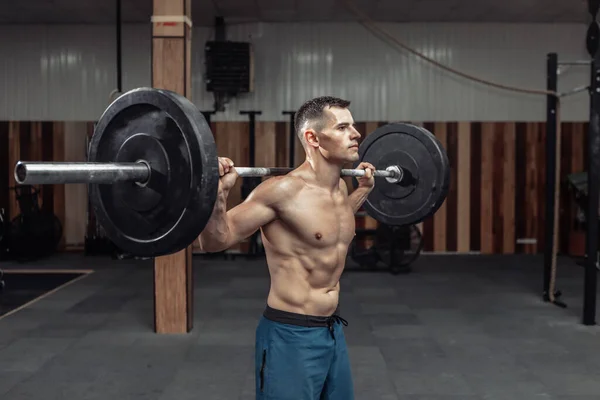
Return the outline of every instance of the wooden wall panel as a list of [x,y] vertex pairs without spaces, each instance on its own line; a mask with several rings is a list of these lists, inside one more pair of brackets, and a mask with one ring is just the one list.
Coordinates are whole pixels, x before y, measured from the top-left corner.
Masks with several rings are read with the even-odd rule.
[[[54,144],[54,124],[51,122],[41,122],[41,136],[39,139],[41,143],[41,160],[47,162],[52,162],[54,158],[53,152]],[[55,188],[54,185],[44,185],[41,189],[41,205],[44,210],[49,211],[54,211],[54,192]]]
[[496,254],[502,251],[503,235],[503,208],[502,204],[504,180],[503,162],[504,156],[504,132],[502,124],[493,124],[493,149],[494,155],[492,156],[491,163],[493,169],[492,178],[492,195],[493,197],[491,211],[492,209],[492,240],[493,238],[492,253]]
[[[544,237],[545,165],[545,124],[532,122],[424,122],[414,122],[434,133],[448,152],[452,169],[449,196],[435,216],[419,224],[424,240],[424,250],[434,252],[481,252],[485,254],[540,253],[543,249]],[[14,192],[8,190],[8,186],[14,186],[13,169],[17,160],[23,159],[51,161],[84,160],[86,155],[85,137],[94,124],[55,121],[37,122],[0,121],[0,207],[5,207],[13,218],[18,212]],[[566,182],[567,174],[585,170],[587,158],[586,143],[588,123],[562,123],[560,231],[560,252],[569,254],[581,251],[581,229],[575,222],[577,210]],[[53,210],[63,224],[64,229],[63,248],[80,247],[83,242],[87,220],[87,192],[84,185],[57,185],[40,187],[40,202],[42,207]],[[289,166],[289,122],[258,121],[256,132],[256,165],[261,166]],[[212,122],[219,155],[232,158],[237,165],[244,166],[249,164],[249,131],[247,122]],[[378,121],[357,121],[357,126],[364,137],[386,122]],[[228,207],[233,207],[241,202],[241,179],[230,193]],[[357,229],[377,227],[377,222],[369,217],[357,216]],[[305,158],[298,139],[294,137],[296,146],[294,163],[297,167]],[[235,248],[243,252],[246,247],[245,243]],[[348,179],[349,191],[353,190],[352,180]]]
[[470,200],[471,182],[470,178],[471,172],[471,130],[470,123],[458,123],[457,138],[458,142],[456,152],[457,175],[456,189],[457,187],[456,214],[461,216],[456,221],[457,231],[457,238],[456,251],[460,253],[470,252],[470,213],[471,207]]
[[471,177],[478,184],[472,188],[472,196],[475,200],[471,206],[471,217],[476,219],[478,223],[472,223],[477,229],[477,237],[471,240],[471,251],[480,251],[485,254],[504,254],[514,252],[516,239],[515,212],[516,190],[517,186],[516,177],[517,162],[516,151],[516,125],[512,123],[501,123],[488,122],[472,124],[477,136],[472,135],[472,139],[475,143],[471,157],[474,165],[480,166],[480,174],[472,170]]
[[274,166],[285,167],[289,167],[290,160],[289,159],[290,142],[289,123],[281,122],[275,122],[275,161]]
[[527,229],[528,211],[526,205],[527,199],[526,192],[528,191],[527,182],[527,165],[526,161],[527,147],[527,123],[516,123],[515,128],[515,174],[514,178],[515,182],[515,239],[515,253],[524,253],[529,247],[522,241],[527,238]]
[[494,144],[494,126],[490,123],[483,123],[481,127],[481,165],[480,186],[481,190],[480,203],[480,232],[481,236],[480,247],[481,254],[492,254],[494,251],[494,242],[493,219],[494,212],[493,208],[494,202],[493,190],[494,186],[494,157],[495,153]]
[[527,244],[524,249],[526,253],[533,253],[537,252],[539,243],[537,242],[539,230],[537,224],[538,219],[544,214],[538,201],[539,197],[538,193],[543,183],[538,181],[540,175],[537,169],[541,167],[541,162],[537,158],[537,147],[539,140],[538,124],[534,123],[528,123],[526,129],[526,134],[525,165],[526,170],[525,193],[525,205],[526,209],[525,216],[526,221],[525,226],[525,235],[528,240],[536,240],[536,243]]
[[[236,166],[248,166],[250,161],[249,158],[249,124],[246,122],[216,122],[213,131],[217,147],[218,156],[230,158]],[[228,196],[227,206],[229,210],[242,202],[241,193],[242,179],[238,179]],[[245,243],[233,246],[232,250],[239,251],[246,249]]]
[[[82,249],[83,247],[87,224],[88,193],[86,184],[69,184],[64,186],[65,199],[64,204],[65,210],[65,222],[63,226],[65,241],[65,247],[68,249]],[[86,150],[87,126],[87,122],[68,122],[64,124],[64,161],[71,162],[81,162],[86,161]]]
[[[438,252],[443,252],[447,250],[446,242],[447,210],[447,202],[445,201],[433,217],[433,232],[426,234],[432,236],[433,240],[433,251]],[[447,149],[447,135],[446,124],[442,123],[435,123],[433,131],[443,147]]]
[[[446,251],[447,249],[446,238],[447,226],[447,222],[445,219],[443,223],[443,228],[438,227],[435,222],[437,221],[439,226],[439,219],[448,217],[446,213],[442,212],[442,214],[429,218],[424,221],[422,226],[423,250],[428,252],[441,251]],[[445,140],[445,147],[447,148],[448,141],[447,138],[447,130],[448,128],[446,124],[436,124],[428,122],[424,122],[419,125],[436,135],[440,135],[441,138]],[[448,208],[448,198],[444,203],[444,207]],[[438,242],[436,251],[435,242],[437,240]],[[441,250],[442,247],[445,250]]]
[[[23,148],[22,158],[28,160],[43,160],[43,153],[42,130],[42,126],[41,122],[37,121],[35,122],[31,122],[29,128],[29,142],[24,150]],[[34,187],[38,192],[39,203],[40,207],[43,207],[43,198],[46,185],[34,185]]]
[[451,171],[450,175],[451,179],[450,188],[446,202],[448,209],[446,223],[446,247],[448,252],[456,252],[458,241],[458,217],[457,213],[459,208],[458,199],[458,127],[458,123],[453,122],[448,124],[447,129],[447,149]]
[[537,166],[536,165],[537,181],[537,200],[536,204],[538,209],[536,214],[534,214],[535,217],[534,224],[537,236],[537,245],[533,252],[533,253],[543,252],[545,239],[545,217],[545,193],[546,187],[545,183],[546,179],[546,153],[545,144],[546,137],[545,124],[536,123],[537,135],[537,140],[533,147],[535,151]]
[[470,235],[470,251],[477,252],[481,250],[481,191],[482,183],[481,179],[482,151],[482,134],[481,123],[473,123],[471,127],[471,168],[470,179],[471,191],[470,206]]
[[515,127],[514,123],[505,123],[503,127],[503,176],[502,189],[503,195],[501,199],[502,205],[502,233],[503,231],[501,249],[497,252],[505,254],[510,254],[514,253],[515,247],[515,203],[514,205],[516,183],[515,182]]
[[277,160],[276,151],[276,126],[274,122],[263,122],[261,121],[256,123],[255,140],[256,145],[255,152],[255,162],[257,167],[269,167],[276,166],[276,158]]

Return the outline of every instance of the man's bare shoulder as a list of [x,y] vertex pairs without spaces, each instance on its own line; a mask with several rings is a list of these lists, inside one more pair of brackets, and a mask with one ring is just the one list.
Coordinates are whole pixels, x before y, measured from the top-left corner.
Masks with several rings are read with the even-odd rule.
[[252,199],[271,204],[281,203],[292,198],[302,190],[306,183],[302,178],[290,174],[286,175],[270,177],[259,184],[247,199]]

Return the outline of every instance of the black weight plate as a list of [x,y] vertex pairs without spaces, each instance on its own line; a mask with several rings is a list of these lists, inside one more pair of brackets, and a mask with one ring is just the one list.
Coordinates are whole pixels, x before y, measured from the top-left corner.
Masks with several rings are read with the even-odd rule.
[[[419,223],[434,214],[447,198],[450,182],[450,165],[446,151],[432,133],[423,128],[403,123],[393,123],[378,128],[364,139],[359,148],[359,160],[354,164],[355,169],[360,162],[369,162],[379,170],[384,170],[391,165],[397,165],[403,168],[405,176],[401,183],[388,183],[384,177],[376,177],[375,186],[363,206],[369,215],[378,221],[388,225],[407,225]],[[357,181],[353,179],[355,186]]]
[[600,7],[600,0],[588,0],[588,10],[593,19],[596,19],[597,14]]
[[594,57],[598,49],[600,38],[600,27],[596,21],[592,21],[589,26],[587,31],[586,38],[586,48],[590,57]]
[[104,229],[108,238],[124,251],[139,257],[154,257],[174,253],[184,249],[196,240],[210,218],[216,198],[219,177],[216,147],[212,133],[201,112],[186,98],[174,92],[149,88],[139,88],[120,95],[106,110],[97,123],[90,145],[88,158],[90,162],[134,162],[142,160],[151,167],[150,180],[142,185],[134,182],[120,182],[110,185],[90,185],[90,201],[99,223]]

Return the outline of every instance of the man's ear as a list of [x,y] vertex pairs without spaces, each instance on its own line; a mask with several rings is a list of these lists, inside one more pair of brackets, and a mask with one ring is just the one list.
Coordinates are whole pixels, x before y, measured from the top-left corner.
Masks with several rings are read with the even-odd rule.
[[319,145],[319,141],[316,132],[312,129],[307,129],[304,133],[304,138],[307,145],[314,147],[318,147]]

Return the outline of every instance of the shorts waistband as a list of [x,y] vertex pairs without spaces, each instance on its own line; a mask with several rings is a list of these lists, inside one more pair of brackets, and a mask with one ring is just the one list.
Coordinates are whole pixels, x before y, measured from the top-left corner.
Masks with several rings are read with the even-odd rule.
[[275,309],[267,305],[263,314],[264,317],[275,322],[306,327],[326,327],[332,329],[333,323],[341,323],[347,326],[348,322],[337,314],[338,310],[331,316],[315,316],[296,313]]

